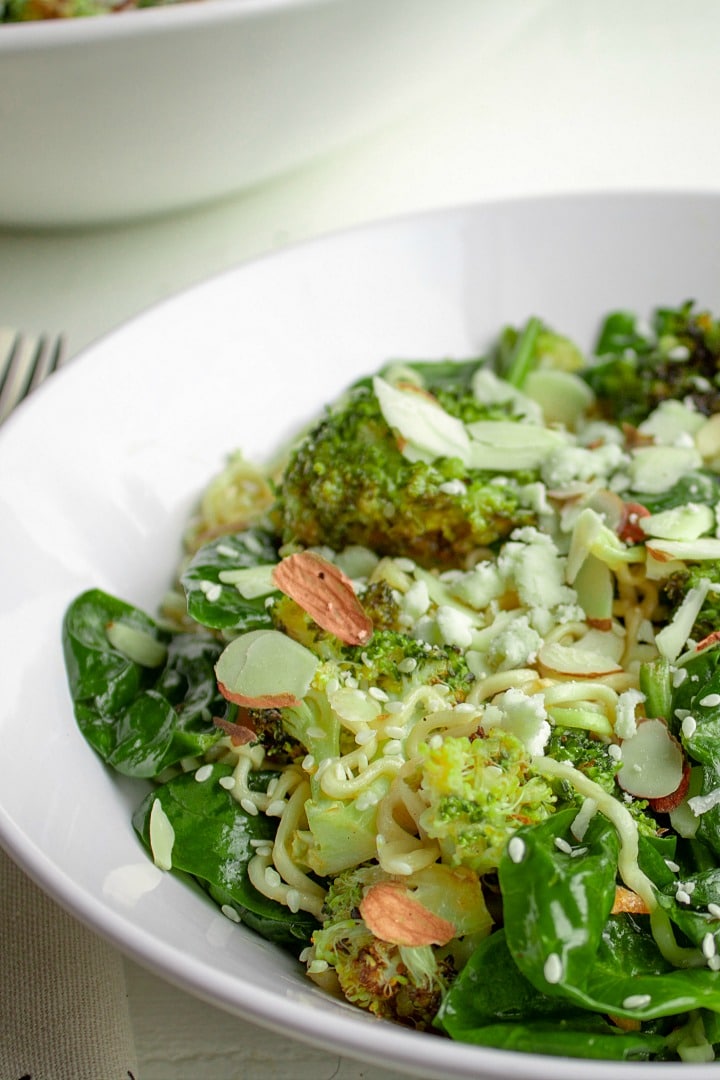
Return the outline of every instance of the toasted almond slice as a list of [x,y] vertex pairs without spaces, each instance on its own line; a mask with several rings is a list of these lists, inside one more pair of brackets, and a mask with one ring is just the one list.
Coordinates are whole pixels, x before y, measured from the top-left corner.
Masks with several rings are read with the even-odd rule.
[[346,644],[357,645],[367,644],[372,634],[373,624],[357,598],[349,578],[335,565],[314,552],[304,551],[290,556],[282,560],[273,571],[273,580],[278,589],[297,602],[302,609],[322,628],[333,634]]
[[624,886],[616,886],[614,903],[610,914],[616,914],[626,912],[638,914],[649,914],[649,910],[644,900],[638,894]]
[[639,1019],[628,1017],[617,1016],[613,1014],[608,1014],[610,1020],[621,1030],[628,1032],[640,1031],[642,1027],[642,1023]]
[[597,650],[584,648],[578,645],[564,645],[558,642],[543,644],[537,655],[542,669],[564,675],[569,675],[578,678],[593,678],[622,672],[622,666],[612,656]]
[[413,898],[402,885],[392,882],[381,882],[369,888],[360,904],[361,916],[372,933],[381,940],[402,946],[445,945],[455,936],[455,927],[451,922],[434,914]]
[[228,721],[220,717],[213,717],[213,724],[230,736],[233,745],[244,745],[257,739],[257,734],[254,729],[248,726]]
[[623,502],[623,512],[616,530],[620,538],[627,543],[639,543],[645,539],[646,535],[639,522],[642,517],[650,517],[650,511],[639,502]]
[[301,704],[301,700],[291,693],[282,693],[254,696],[245,695],[231,691],[224,683],[218,682],[219,691],[225,699],[242,707],[258,709],[285,708],[297,707]]

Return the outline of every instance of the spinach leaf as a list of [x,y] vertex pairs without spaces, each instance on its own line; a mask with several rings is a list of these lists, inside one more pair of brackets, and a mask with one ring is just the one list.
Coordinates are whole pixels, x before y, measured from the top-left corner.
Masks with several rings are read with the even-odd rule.
[[663,958],[652,935],[647,917],[623,914],[611,916],[605,926],[595,963],[589,970],[582,985],[564,989],[576,1004],[602,1012],[644,1020],[680,1014],[702,1007],[717,1011],[720,1007],[720,976],[707,968],[676,969]]
[[714,940],[714,950],[720,953],[720,919],[708,913],[708,905],[712,904],[720,911],[720,868],[714,867],[695,874],[684,876],[679,884],[675,879],[672,884],[667,884],[658,892],[658,901],[667,912],[674,923],[695,946],[702,946],[710,934]]
[[247,631],[273,626],[266,605],[267,591],[257,596],[243,596],[233,581],[222,581],[220,577],[237,570],[247,570],[276,564],[278,560],[276,539],[272,533],[259,528],[252,528],[239,533],[223,536],[205,545],[198,550],[181,576],[181,583],[186,593],[189,615],[198,623],[212,629]]
[[638,1060],[663,1052],[666,1040],[660,1035],[640,1031],[627,1034],[601,1017],[537,990],[519,971],[508,949],[504,931],[500,930],[483,941],[474,952],[445,997],[437,1018],[437,1025],[454,1039],[481,1045],[521,1051],[577,1057],[623,1060]]
[[[213,725],[212,716],[225,714],[227,705],[217,689],[214,667],[223,645],[206,634],[172,634],[159,628],[150,617],[138,609],[97,589],[81,594],[68,608],[63,624],[63,650],[76,719],[83,736],[107,764],[126,775],[151,778],[184,757],[203,753],[223,734]],[[140,641],[139,660],[113,643],[122,630],[121,642]],[[144,652],[157,666],[148,666]]]
[[720,765],[720,648],[712,647],[700,652],[684,665],[686,675],[680,685],[675,689],[672,702],[673,714],[678,719],[690,714],[697,724],[692,735],[682,735],[683,745],[692,758],[704,765]]
[[[261,814],[249,815],[218,781],[232,774],[232,767],[216,764],[200,782],[191,772],[179,775],[149,794],[133,816],[133,824],[144,844],[150,849],[149,828],[150,815],[154,801],[159,800],[174,832],[172,855],[173,871],[192,876],[219,906],[230,906],[244,923],[268,939],[296,951],[308,942],[313,931],[318,925],[313,916],[301,911],[296,913],[259,893],[249,880],[247,866],[255,851],[252,840],[273,840],[278,822]],[[265,773],[265,781],[275,774]]]
[[517,863],[504,853],[499,868],[507,942],[516,965],[536,988],[547,994],[563,994],[566,987],[581,985],[596,956],[604,926],[614,902],[619,842],[615,828],[599,813],[592,820],[580,845],[569,831],[578,811],[571,809],[555,813],[544,822],[519,829],[515,835],[523,842],[523,857]]

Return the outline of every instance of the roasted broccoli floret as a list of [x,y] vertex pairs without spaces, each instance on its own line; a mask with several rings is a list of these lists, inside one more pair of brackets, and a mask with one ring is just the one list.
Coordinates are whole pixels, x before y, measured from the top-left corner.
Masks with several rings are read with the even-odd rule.
[[447,737],[438,745],[427,746],[420,788],[430,805],[419,821],[428,835],[438,840],[445,860],[451,864],[469,866],[481,875],[496,869],[509,838],[518,827],[544,820],[554,809],[554,796],[546,781],[533,773],[530,757],[523,743],[510,732],[494,729],[482,738]]
[[[361,866],[338,875],[331,883],[324,905],[325,918],[321,929],[315,932],[308,960],[310,974],[328,967],[333,971],[346,998],[355,1004],[381,1017],[420,1029],[431,1027],[443,995],[466,959],[467,951],[460,940],[467,937],[473,944],[490,932],[491,923],[477,878],[470,872],[436,865],[403,879],[393,878],[375,864]],[[377,884],[392,882],[428,910],[442,917],[450,913],[457,919],[457,938],[442,947],[428,945],[404,946],[383,940],[373,934],[362,918],[361,905],[368,889]]]
[[[517,485],[505,478],[498,482],[491,473],[467,465],[449,449],[447,455],[427,460],[412,460],[404,451],[405,445],[386,420],[372,385],[364,382],[351,389],[341,402],[328,412],[294,451],[280,485],[275,517],[284,542],[309,546],[325,544],[338,551],[350,544],[364,545],[377,553],[410,557],[425,566],[461,566],[474,550],[506,536],[514,527],[532,521],[532,513],[522,505]],[[501,416],[507,420],[509,406],[483,406],[468,390],[443,384],[434,398],[445,414],[466,421]],[[432,393],[432,386],[420,388],[420,393]]]
[[635,315],[627,312],[615,312],[605,320],[595,350],[598,361],[582,373],[596,395],[598,411],[607,419],[638,426],[661,402],[672,399],[690,402],[701,413],[711,416],[720,410],[720,324],[708,312],[694,311],[694,303],[690,301],[675,309],[660,308],[655,311],[651,327],[642,329]]
[[698,587],[703,580],[710,582],[712,587],[708,592],[689,635],[693,640],[700,641],[720,629],[720,564],[711,560],[706,560],[701,563],[690,563],[683,569],[677,571],[661,582],[661,596],[669,606],[669,619],[673,616],[690,589]]

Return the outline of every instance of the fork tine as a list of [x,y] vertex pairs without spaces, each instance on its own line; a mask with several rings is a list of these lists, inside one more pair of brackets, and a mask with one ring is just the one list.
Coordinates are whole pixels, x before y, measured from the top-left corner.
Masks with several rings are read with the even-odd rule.
[[64,339],[60,338],[51,339],[44,335],[37,339],[29,339],[17,332],[14,336],[9,335],[10,347],[6,354],[4,368],[0,376],[0,424],[4,421],[13,409],[61,365],[64,359]]

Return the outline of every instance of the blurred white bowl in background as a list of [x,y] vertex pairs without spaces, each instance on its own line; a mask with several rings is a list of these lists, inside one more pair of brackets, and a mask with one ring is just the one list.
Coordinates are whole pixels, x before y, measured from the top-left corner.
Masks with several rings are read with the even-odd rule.
[[0,225],[48,226],[120,221],[198,204],[252,186],[366,134],[437,92],[465,64],[479,63],[503,49],[555,0],[534,0],[530,6],[468,0],[195,0],[189,3],[113,14],[46,22],[0,25]]

